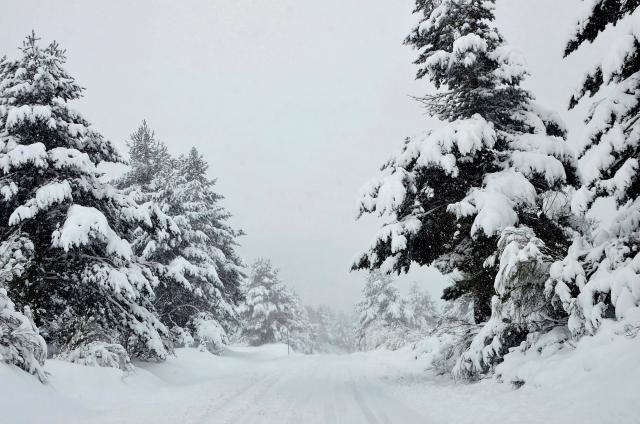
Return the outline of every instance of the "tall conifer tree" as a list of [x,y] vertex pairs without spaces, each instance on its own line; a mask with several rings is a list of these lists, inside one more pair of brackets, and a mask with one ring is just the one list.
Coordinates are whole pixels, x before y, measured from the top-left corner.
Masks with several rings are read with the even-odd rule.
[[24,41],[18,60],[1,59],[0,64],[0,189],[2,196],[0,212],[0,230],[1,250],[20,250],[25,258],[22,272],[14,274],[6,282],[11,299],[20,307],[29,306],[39,327],[53,351],[73,349],[95,341],[121,344],[133,356],[145,359],[163,359],[170,349],[167,328],[156,318],[152,304],[156,280],[146,265],[138,261],[127,239],[130,228],[148,221],[148,215],[127,197],[102,180],[96,165],[105,162],[121,162],[112,144],[95,131],[83,117],[69,107],[68,103],[81,97],[82,90],[64,68],[65,54],[55,42],[44,48],[38,45],[38,39],[32,34]]
[[[453,283],[444,293],[444,300],[471,302],[475,323],[487,323],[472,346],[478,347],[458,363],[459,374],[466,376],[484,372],[499,360],[509,347],[518,344],[546,318],[544,314],[528,316],[505,306],[517,304],[514,299],[531,298],[536,305],[544,296],[544,281],[517,285],[501,281],[504,255],[498,251],[498,243],[505,233],[517,229],[526,240],[517,244],[518,249],[540,248],[549,255],[532,255],[536,260],[546,261],[565,253],[569,244],[563,198],[567,198],[567,186],[577,184],[573,153],[566,144],[564,126],[555,115],[534,105],[532,94],[520,86],[527,74],[522,56],[507,44],[494,24],[494,0],[417,0],[415,12],[420,21],[404,42],[418,50],[418,79],[427,78],[436,90],[419,99],[431,116],[439,119],[441,123],[421,137],[408,138],[400,151],[384,164],[381,175],[363,188],[360,200],[360,214],[377,213],[386,221],[370,247],[355,264],[354,268],[406,272],[412,264],[431,265],[450,276]],[[515,290],[503,290],[510,285]],[[486,360],[474,360],[479,355]],[[490,352],[482,349],[493,346]]]

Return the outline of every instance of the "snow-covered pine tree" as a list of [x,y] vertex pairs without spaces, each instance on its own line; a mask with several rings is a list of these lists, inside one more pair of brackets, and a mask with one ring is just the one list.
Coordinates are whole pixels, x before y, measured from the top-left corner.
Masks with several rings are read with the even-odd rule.
[[493,0],[418,0],[416,9],[421,21],[406,40],[407,44],[419,50],[417,78],[427,77],[438,91],[421,99],[429,114],[441,120],[443,125],[421,137],[407,139],[401,151],[383,166],[382,175],[363,188],[360,199],[360,214],[377,213],[387,221],[369,250],[355,264],[355,268],[407,271],[412,264],[434,265],[447,275],[456,269],[460,273],[454,285],[446,290],[444,298],[450,300],[465,296],[473,298],[476,322],[484,322],[490,315],[490,303],[497,268],[486,261],[495,251],[498,235],[504,228],[514,225],[529,225],[555,248],[562,251],[566,240],[553,221],[541,213],[547,192],[576,181],[571,152],[564,143],[564,128],[553,115],[533,106],[531,94],[519,85],[527,74],[521,56],[506,44],[494,25]]
[[[491,300],[496,292],[494,285],[499,266],[496,249],[501,233],[508,227],[527,227],[556,255],[564,254],[568,246],[567,236],[557,221],[555,199],[565,198],[566,185],[577,183],[573,154],[564,141],[565,130],[555,115],[534,105],[531,93],[519,86],[527,74],[522,56],[508,46],[494,24],[494,0],[417,0],[416,11],[421,20],[405,42],[418,50],[418,78],[427,77],[437,91],[420,99],[429,114],[442,122],[440,126],[421,137],[407,139],[401,151],[383,166],[381,175],[362,190],[360,201],[360,214],[376,213],[385,218],[386,222],[370,248],[355,264],[355,268],[403,272],[413,264],[436,266],[442,273],[455,275],[454,284],[443,293],[446,300],[469,299],[472,303],[476,323],[486,322],[493,313]],[[514,323],[514,331],[525,334],[527,323]]]
[[42,334],[53,352],[72,350],[92,342],[119,343],[133,356],[143,359],[163,359],[171,348],[167,328],[156,318],[152,302],[156,281],[148,268],[137,260],[126,237],[130,229],[150,217],[110,184],[102,182],[96,166],[100,163],[122,161],[112,144],[106,140],[81,116],[67,105],[82,96],[82,90],[64,68],[65,54],[55,42],[42,49],[33,33],[24,42],[18,60],[1,59],[0,64],[0,190],[2,196],[0,214],[0,251],[20,250],[25,259],[21,273],[15,273],[5,282],[10,299],[22,308],[29,307]]
[[307,354],[314,353],[313,327],[311,323],[306,309],[303,305],[297,293],[289,289],[291,293],[291,301],[290,301],[293,318],[292,324],[288,327],[285,328],[288,333],[288,342],[292,349],[297,352]]
[[335,317],[335,328],[333,332],[335,338],[334,344],[346,352],[353,352],[356,348],[356,341],[354,336],[355,318],[352,314],[348,314],[344,312],[338,312]]
[[575,213],[585,215],[597,198],[611,198],[615,201],[616,209],[610,224],[597,226],[589,233],[576,239],[565,260],[553,265],[548,289],[570,314],[569,328],[575,337],[595,333],[604,318],[626,319],[640,326],[640,255],[637,250],[640,243],[640,180],[639,176],[640,126],[640,2],[636,0],[594,0],[585,5],[586,10],[566,48],[566,55],[570,55],[586,43],[591,43],[614,24],[618,35],[598,65],[587,74],[577,92],[571,97],[570,108],[575,107],[584,97],[594,97],[586,122],[586,132],[579,149],[579,167],[582,172],[584,185],[574,196],[572,207]]
[[318,307],[308,306],[305,307],[312,327],[312,338],[314,351],[330,353],[349,352],[353,351],[355,347],[354,332],[354,319],[343,312],[336,312],[326,305],[319,305]]
[[[8,297],[5,289],[0,287],[0,361],[14,365],[38,377],[41,382],[47,382],[47,377],[43,368],[47,353],[47,347],[30,315],[16,310],[14,304]],[[25,312],[30,311],[27,307]]]
[[390,276],[375,270],[368,277],[362,292],[362,298],[356,306],[356,311],[359,315],[357,332],[358,336],[358,343],[363,350],[374,349],[382,345],[389,347],[396,347],[396,333],[404,331],[408,324],[405,307],[405,302]]
[[227,342],[227,331],[238,323],[236,309],[239,299],[239,286],[242,275],[242,264],[235,252],[236,238],[239,234],[224,222],[230,215],[217,203],[222,197],[213,191],[214,182],[207,179],[208,164],[194,148],[188,156],[177,160],[172,159],[165,144],[154,137],[156,136],[144,120],[139,129],[133,133],[129,142],[131,170],[120,180],[121,186],[127,190],[143,208],[147,209],[155,225],[135,228],[134,235],[136,252],[150,265],[159,280],[155,304],[162,322],[171,329],[176,345],[197,344],[215,353]]
[[15,365],[32,374],[37,375],[41,382],[46,382],[46,376],[43,367],[47,354],[47,347],[32,318],[30,307],[24,306],[24,314],[15,309],[14,303],[9,299],[6,288],[6,283],[18,278],[25,272],[25,268],[29,263],[33,249],[32,243],[26,238],[14,238],[12,242],[6,242],[0,243],[0,263],[2,267],[0,271],[0,360]]
[[408,323],[412,328],[422,329],[426,328],[434,324],[438,313],[435,305],[429,293],[420,289],[417,283],[413,283],[410,288],[406,298],[406,304],[405,309]]
[[[195,230],[201,232],[206,236],[208,251],[214,261],[218,277],[223,287],[221,295],[225,302],[231,305],[237,305],[242,299],[241,287],[245,278],[245,265],[236,251],[238,245],[238,238],[245,234],[242,230],[233,229],[228,223],[231,214],[219,202],[225,198],[214,190],[216,180],[210,180],[207,175],[209,165],[196,148],[192,148],[187,155],[179,159],[180,176],[187,182],[183,195],[183,206]],[[223,322],[230,322],[236,320],[230,315],[225,316],[225,308],[221,308],[218,318]]]
[[174,162],[169,153],[166,144],[156,138],[154,130],[152,130],[144,119],[137,130],[132,134],[127,142],[129,153],[129,159],[130,169],[124,176],[117,181],[118,186],[127,188],[132,187],[138,187],[144,190],[148,190],[153,181],[163,177],[167,173],[172,171]]
[[306,311],[301,305],[295,293],[281,282],[278,270],[274,268],[270,261],[265,259],[260,259],[253,263],[246,293],[246,298],[241,307],[241,314],[243,322],[243,335],[252,345],[260,345],[268,343],[281,343],[295,338],[298,349],[307,350],[308,346],[304,346],[311,342],[310,335],[311,328]]

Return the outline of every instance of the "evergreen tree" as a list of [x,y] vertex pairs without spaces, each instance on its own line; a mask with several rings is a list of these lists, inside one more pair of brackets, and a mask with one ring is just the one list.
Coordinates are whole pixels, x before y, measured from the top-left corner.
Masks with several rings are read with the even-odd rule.
[[46,382],[47,378],[43,368],[47,353],[47,347],[29,313],[30,309],[26,308],[25,313],[17,311],[14,304],[8,297],[5,289],[0,289],[0,360],[18,367],[38,377],[41,382]]
[[[149,219],[148,215],[127,197],[100,179],[101,174],[96,167],[100,163],[122,161],[112,144],[95,131],[84,118],[67,106],[69,102],[81,97],[82,90],[64,68],[65,54],[55,42],[42,49],[33,33],[24,42],[18,60],[1,59],[0,64],[0,187],[3,205],[0,211],[0,251],[20,251],[23,258],[22,271],[11,275],[5,282],[9,296],[20,308],[29,307],[42,334],[54,352],[70,350],[96,341],[122,344],[129,354],[144,359],[163,359],[170,349],[167,329],[156,317],[152,302],[156,280],[146,265],[137,260],[126,237],[132,228]],[[1,267],[8,266],[3,257]]]
[[400,328],[405,329],[407,325],[406,305],[391,277],[379,272],[373,272],[368,277],[362,292],[362,299],[356,306],[356,311],[359,315],[358,322],[358,333],[359,343],[365,350],[378,347],[383,344],[387,344],[389,336]]
[[[566,315],[554,302],[550,302],[545,292],[545,284],[549,276],[549,269],[553,260],[543,242],[537,238],[531,229],[525,226],[517,228],[508,228],[504,230],[498,243],[497,253],[499,266],[494,285],[496,294],[492,299],[492,314],[488,322],[478,329],[478,333],[473,338],[465,340],[470,344],[457,360],[452,370],[453,375],[458,378],[474,379],[492,370],[495,365],[502,361],[502,357],[513,347],[519,346],[527,337],[531,338],[540,333],[544,333],[557,326],[564,324]],[[464,339],[464,335],[457,334]]]
[[129,149],[129,158],[130,170],[118,181],[118,185],[122,187],[129,187],[133,186],[148,190],[153,181],[164,176],[166,172],[171,172],[173,162],[171,157],[168,152],[166,144],[156,138],[155,133],[148,125],[144,119],[138,129],[131,135],[127,145]]
[[[237,238],[245,234],[240,230],[235,230],[227,223],[232,214],[218,203],[224,198],[214,190],[216,181],[208,179],[207,174],[209,165],[196,148],[192,148],[186,157],[180,158],[179,163],[180,175],[186,183],[181,199],[184,210],[189,219],[193,224],[193,228],[206,236],[206,243],[208,251],[213,259],[219,279],[223,287],[222,292],[222,297],[228,304],[237,305],[242,299],[241,286],[245,277],[245,265],[236,251],[238,244]],[[230,315],[225,318],[221,315],[220,319],[224,320],[233,319]]]
[[[373,245],[355,264],[355,268],[407,271],[412,264],[433,265],[443,273],[451,275],[453,284],[444,291],[444,300],[468,302],[472,305],[474,320],[479,325],[500,316],[505,307],[516,299],[544,297],[543,288],[538,284],[520,284],[512,291],[500,291],[499,271],[504,265],[497,250],[499,241],[506,231],[522,229],[547,254],[535,257],[541,260],[564,255],[570,243],[569,218],[562,213],[571,186],[578,183],[573,154],[566,144],[564,127],[555,115],[536,106],[531,93],[520,86],[527,74],[522,57],[508,46],[494,24],[494,0],[417,0],[415,12],[420,15],[420,22],[406,40],[407,44],[419,50],[417,78],[427,77],[437,91],[420,98],[428,113],[441,121],[440,126],[420,138],[407,139],[401,151],[383,166],[382,175],[363,189],[360,201],[360,214],[377,213],[387,220]],[[481,358],[482,349],[469,353],[476,359],[469,375],[486,372],[501,360],[502,355],[541,325],[536,321],[531,322],[526,318],[500,328],[490,326],[497,331],[480,332],[472,347],[494,345],[494,356]],[[536,296],[518,291],[538,289]]]
[[131,169],[120,182],[142,207],[147,209],[155,225],[138,227],[134,232],[136,252],[149,263],[160,282],[156,290],[157,296],[155,304],[162,322],[171,329],[176,343],[180,345],[196,343],[216,353],[227,341],[227,331],[237,324],[237,305],[240,298],[239,286],[243,277],[242,264],[234,249],[237,245],[235,238],[242,233],[233,230],[225,222],[230,215],[217,203],[222,197],[213,191],[213,183],[206,176],[208,165],[196,149],[192,149],[189,156],[176,160],[171,159],[165,144],[155,138],[154,133],[144,121],[140,128],[132,135],[129,143],[131,163]]
[[586,122],[585,138],[579,147],[579,162],[584,184],[573,198],[572,207],[577,214],[584,215],[590,210],[596,199],[605,197],[615,199],[616,210],[609,226],[597,225],[576,239],[565,260],[554,264],[548,289],[570,315],[569,327],[574,336],[594,333],[604,318],[632,318],[640,322],[640,257],[637,252],[640,239],[640,180],[638,176],[640,143],[640,33],[636,24],[640,10],[640,1],[595,0],[589,3],[587,12],[578,23],[575,33],[567,44],[565,55],[570,55],[586,43],[594,42],[612,23],[621,30],[599,64],[587,74],[578,90],[571,99],[570,108],[575,107],[584,97],[594,97]]
[[25,266],[28,266],[33,246],[27,239],[23,239],[0,243],[0,262],[3,266],[0,270],[0,360],[15,365],[32,374],[37,375],[41,382],[46,382],[46,375],[43,368],[47,353],[47,347],[45,341],[40,335],[31,315],[31,310],[28,306],[24,306],[24,314],[15,309],[15,305],[8,296],[6,288],[6,283],[20,277],[25,271]]
[[491,314],[490,299],[494,293],[493,284],[498,265],[487,260],[495,251],[500,232],[510,226],[530,226],[554,251],[566,250],[566,237],[556,222],[543,213],[551,207],[557,191],[576,181],[572,154],[564,142],[565,130],[554,115],[534,106],[531,94],[520,86],[526,74],[522,58],[506,44],[494,25],[493,0],[417,0],[416,11],[421,20],[405,42],[420,51],[416,63],[419,67],[417,78],[427,77],[437,89],[437,93],[420,98],[430,115],[441,120],[441,126],[427,133],[424,137],[407,139],[401,151],[383,166],[382,175],[364,188],[360,200],[360,214],[377,213],[387,220],[373,245],[355,264],[354,268],[406,272],[412,264],[434,265],[445,274],[456,273],[455,284],[445,291],[443,299],[452,300],[465,297],[472,300],[476,323],[485,322]]
[[355,317],[350,314],[339,312],[335,318],[334,340],[333,344],[339,347],[347,353],[352,352],[356,349],[356,342],[354,337]]
[[278,270],[274,268],[269,260],[260,259],[253,264],[248,286],[246,292],[246,299],[241,308],[241,314],[243,321],[243,335],[252,345],[260,345],[268,343],[281,343],[295,338],[298,349],[307,350],[311,341],[309,335],[311,331],[308,316],[295,294],[280,281]]
[[343,313],[337,313],[326,305],[321,305],[316,308],[310,306],[306,306],[307,312],[311,326],[311,337],[313,344],[313,350],[319,352],[335,353],[342,352],[349,352],[353,351],[355,344],[353,338],[352,320]]
[[437,313],[436,308],[431,297],[427,292],[420,290],[417,283],[414,283],[410,288],[407,296],[406,297],[406,313],[409,324],[414,328],[426,328],[435,321]]

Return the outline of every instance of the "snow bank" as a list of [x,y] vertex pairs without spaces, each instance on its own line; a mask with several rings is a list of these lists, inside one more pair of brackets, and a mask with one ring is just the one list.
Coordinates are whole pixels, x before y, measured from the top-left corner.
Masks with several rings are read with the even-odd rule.
[[[568,335],[558,330],[545,334],[528,349],[516,349],[504,357],[505,361],[496,368],[496,374],[505,382],[520,382],[536,388],[546,389],[563,387],[569,391],[592,391],[597,387],[604,393],[614,393],[631,402],[630,396],[637,391],[640,380],[640,368],[638,362],[640,355],[640,338],[624,335],[627,330],[617,322],[605,321],[596,335],[581,338],[574,346],[566,340]],[[629,404],[620,403],[620,409],[624,410]]]
[[[640,346],[640,338],[626,337],[615,334],[619,329],[611,322],[594,337],[584,337],[573,346],[569,344],[559,345],[561,338],[550,334],[536,346],[541,350],[529,349],[525,352],[512,351],[497,369],[504,383],[492,378],[473,384],[456,383],[449,376],[438,376],[431,367],[434,352],[438,349],[437,339],[430,344],[435,349],[417,357],[416,350],[408,348],[397,352],[375,351],[359,359],[369,363],[371,376],[381,379],[394,394],[408,405],[422,411],[434,423],[475,424],[479,423],[558,424],[601,424],[606,423],[637,424],[639,420],[636,407],[638,394]],[[514,386],[510,381],[521,382]]]
[[90,367],[54,359],[46,362],[45,368],[49,374],[49,382],[45,385],[15,367],[0,363],[0,422],[15,424],[73,424],[125,422],[129,423],[158,422],[166,423],[178,422],[177,418],[167,415],[167,405],[176,405],[172,409],[186,410],[189,406],[203,408],[201,384],[208,381],[215,381],[221,392],[232,390],[247,377],[247,361],[257,359],[275,359],[287,355],[286,345],[265,346],[258,354],[254,349],[255,358],[241,348],[222,357],[194,349],[177,349],[175,356],[162,363],[137,363],[134,371],[128,372],[106,367]]

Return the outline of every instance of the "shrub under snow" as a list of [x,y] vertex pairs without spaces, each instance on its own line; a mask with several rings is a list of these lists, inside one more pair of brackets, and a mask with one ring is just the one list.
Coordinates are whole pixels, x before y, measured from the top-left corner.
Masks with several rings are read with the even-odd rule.
[[36,327],[27,310],[24,314],[16,311],[13,303],[9,298],[5,289],[0,289],[0,360],[17,366],[30,373],[36,375],[43,383],[47,379],[43,367],[47,354],[47,346]]
[[124,371],[129,371],[133,369],[129,356],[124,348],[120,344],[108,343],[95,341],[83,345],[71,351],[62,353],[56,357],[59,359],[87,366],[108,367],[120,369]]

